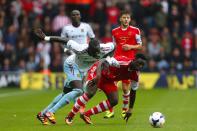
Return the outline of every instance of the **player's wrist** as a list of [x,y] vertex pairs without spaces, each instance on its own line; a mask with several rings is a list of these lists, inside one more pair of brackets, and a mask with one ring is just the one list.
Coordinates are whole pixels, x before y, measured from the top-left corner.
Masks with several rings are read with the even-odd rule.
[[130,44],[130,50],[134,49],[133,48],[132,44],[131,46]]
[[50,36],[45,36],[44,39],[46,41],[50,41]]

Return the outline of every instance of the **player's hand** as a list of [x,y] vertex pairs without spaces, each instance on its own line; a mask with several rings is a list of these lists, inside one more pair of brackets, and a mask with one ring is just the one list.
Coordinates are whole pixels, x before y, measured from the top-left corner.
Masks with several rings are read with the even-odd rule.
[[44,40],[45,36],[46,36],[43,31],[39,28],[35,29],[34,28],[34,33],[40,38]]
[[114,66],[119,68],[120,66],[119,62],[113,57],[107,57],[106,60],[109,64],[110,66]]
[[97,81],[97,79],[95,78],[91,80],[90,80],[87,85],[89,87],[94,87],[96,85]]
[[122,46],[122,49],[125,51],[131,50],[132,49],[132,45],[131,45],[126,44]]
[[132,116],[132,113],[129,109],[126,113],[125,111],[125,115],[124,119],[126,122],[127,123],[129,118]]

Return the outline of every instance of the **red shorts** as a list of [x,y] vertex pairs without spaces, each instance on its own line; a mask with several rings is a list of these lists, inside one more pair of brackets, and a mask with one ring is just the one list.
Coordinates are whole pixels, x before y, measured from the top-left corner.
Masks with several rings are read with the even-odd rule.
[[106,94],[110,94],[110,93],[118,91],[118,89],[114,81],[109,80],[104,78],[101,78],[100,83],[99,81],[98,88],[100,89]]

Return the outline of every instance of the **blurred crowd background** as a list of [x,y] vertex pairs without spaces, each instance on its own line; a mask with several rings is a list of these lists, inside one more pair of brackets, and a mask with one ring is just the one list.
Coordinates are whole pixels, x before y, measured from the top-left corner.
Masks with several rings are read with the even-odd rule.
[[32,27],[41,27],[47,35],[60,35],[62,27],[70,23],[70,19],[69,16],[72,9],[79,9],[82,14],[82,21],[87,22],[91,25],[97,38],[103,42],[107,42],[112,41],[111,34],[112,29],[118,26],[118,17],[121,10],[129,10],[132,15],[132,25],[140,28],[144,47],[143,52],[150,58],[144,71],[149,72],[163,72],[186,71],[193,72],[197,71],[197,0],[0,0],[0,71],[35,71],[40,72],[47,68],[52,72],[63,72],[63,51],[59,43],[50,43],[39,40],[32,32]]

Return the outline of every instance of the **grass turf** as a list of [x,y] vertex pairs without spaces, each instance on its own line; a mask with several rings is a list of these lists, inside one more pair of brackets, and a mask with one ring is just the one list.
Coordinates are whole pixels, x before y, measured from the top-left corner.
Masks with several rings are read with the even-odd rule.
[[[59,110],[56,114],[57,124],[55,125],[45,126],[41,125],[39,121],[35,118],[36,114],[48,104],[57,94],[61,92],[61,90],[48,90],[36,91],[30,90],[22,91],[18,89],[0,89],[0,131],[43,131],[54,130],[58,131],[61,130],[84,131],[105,131],[109,130],[118,131],[150,131],[154,130],[167,131],[197,131],[197,106],[196,102],[197,98],[197,89],[192,89],[183,91],[163,89],[157,89],[145,91],[146,90],[137,90],[137,97],[134,109],[134,113],[127,124],[125,122],[121,117],[121,106],[122,102],[121,91],[119,92],[120,96],[119,104],[115,109],[115,117],[112,119],[103,119],[103,114],[99,114],[91,117],[94,125],[86,125],[79,117],[79,115],[77,115],[72,126],[65,125],[64,119],[65,115],[71,110],[72,103],[66,106]],[[163,128],[159,129],[151,127],[148,120],[150,114],[155,111],[159,111],[163,113],[166,118],[166,122]],[[105,95],[101,92],[98,92],[88,104],[87,107],[88,109],[94,105],[98,104],[102,100],[106,99]]]

